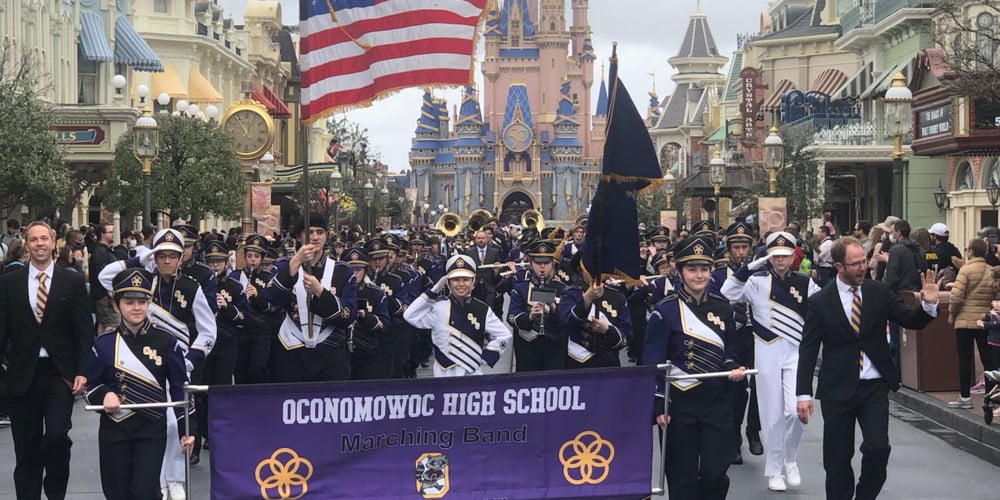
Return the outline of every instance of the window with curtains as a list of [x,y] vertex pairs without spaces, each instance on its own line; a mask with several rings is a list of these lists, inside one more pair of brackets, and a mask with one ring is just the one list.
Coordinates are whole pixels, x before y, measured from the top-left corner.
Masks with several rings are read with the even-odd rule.
[[975,188],[974,176],[971,165],[968,161],[962,161],[959,165],[956,171],[956,183],[955,181],[956,190],[970,190]]
[[154,12],[161,14],[168,14],[168,0],[154,0]]
[[77,75],[78,87],[77,104],[92,105],[97,103],[97,88],[99,76],[98,73],[99,63],[87,60],[80,54],[78,49]]

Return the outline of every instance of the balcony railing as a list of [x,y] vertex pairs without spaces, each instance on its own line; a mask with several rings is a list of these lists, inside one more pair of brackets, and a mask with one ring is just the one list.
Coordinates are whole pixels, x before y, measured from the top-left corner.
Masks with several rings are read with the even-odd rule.
[[875,0],[873,23],[876,24],[887,18],[888,16],[901,9],[908,8],[933,8],[935,2],[926,0]]
[[844,35],[851,30],[879,23],[898,10],[906,8],[933,8],[935,2],[927,0],[861,0],[861,4],[853,8],[840,17],[841,31]]
[[[827,127],[821,126],[825,124],[820,120],[810,122],[802,120],[784,127],[782,133],[788,137],[792,137],[796,134],[805,134],[805,139],[808,144],[819,146],[883,146],[893,144],[894,137],[886,133],[883,120],[867,120],[852,118],[840,122]],[[912,142],[912,134],[908,134],[903,137],[903,143],[908,144]]]

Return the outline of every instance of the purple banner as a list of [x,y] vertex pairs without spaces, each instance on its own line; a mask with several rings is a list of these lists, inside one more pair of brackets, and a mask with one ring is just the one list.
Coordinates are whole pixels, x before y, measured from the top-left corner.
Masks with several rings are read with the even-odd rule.
[[640,496],[650,493],[652,460],[651,417],[656,370],[650,366],[471,377],[338,383],[211,387],[209,425],[212,499],[347,498],[386,499],[395,498],[499,499]]

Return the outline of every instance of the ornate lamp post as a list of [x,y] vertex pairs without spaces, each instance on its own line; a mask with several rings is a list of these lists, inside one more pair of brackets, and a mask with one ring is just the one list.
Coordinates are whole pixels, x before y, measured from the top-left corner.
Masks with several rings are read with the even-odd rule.
[[776,193],[776,178],[777,172],[783,167],[784,153],[784,146],[783,139],[778,135],[778,131],[776,127],[771,127],[768,137],[764,140],[764,165],[768,172],[769,178],[769,194],[773,197]]
[[664,177],[664,187],[666,202],[666,206],[667,210],[672,209],[672,197],[675,191],[676,187],[676,181],[673,175],[668,171]]
[[136,121],[134,125],[134,135],[133,152],[135,157],[142,163],[143,183],[143,193],[144,207],[142,220],[144,225],[152,224],[150,189],[151,163],[158,153],[158,135],[159,127],[155,119],[151,116],[151,112],[146,99],[149,95],[149,88],[145,85],[139,85],[135,92],[140,99],[140,106],[142,110],[142,115]]
[[367,209],[367,225],[366,229],[370,234],[372,230],[372,215],[371,211],[372,203],[374,195],[374,187],[370,181],[367,181],[363,187],[363,196],[366,203]]
[[709,175],[709,179],[714,189],[714,195],[716,204],[714,216],[714,222],[717,228],[719,224],[720,194],[720,188],[725,182],[726,175],[725,162],[721,157],[720,151],[716,150],[710,164]]
[[906,84],[906,80],[902,73],[895,73],[891,86],[886,92],[884,99],[886,115],[886,132],[894,137],[893,154],[892,213],[902,213],[902,160],[903,156],[902,141],[903,136],[911,132],[912,126],[912,108],[913,96]]
[[425,227],[429,224],[428,217],[428,211],[430,207],[429,203],[425,202],[422,205],[422,210],[423,224]]

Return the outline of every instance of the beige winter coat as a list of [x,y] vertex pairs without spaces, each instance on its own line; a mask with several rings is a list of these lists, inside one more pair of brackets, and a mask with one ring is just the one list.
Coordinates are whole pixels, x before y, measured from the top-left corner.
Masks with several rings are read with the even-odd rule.
[[949,310],[949,322],[953,324],[955,328],[974,329],[979,329],[976,323],[982,315],[990,310],[994,294],[992,286],[992,268],[980,257],[971,257],[959,270],[951,291]]

